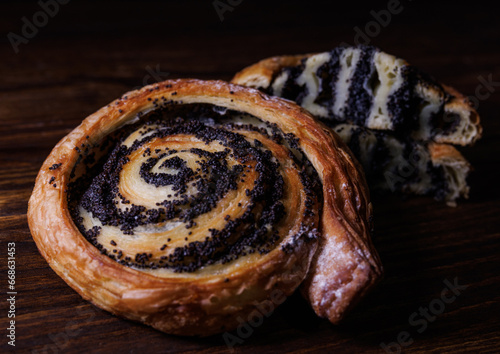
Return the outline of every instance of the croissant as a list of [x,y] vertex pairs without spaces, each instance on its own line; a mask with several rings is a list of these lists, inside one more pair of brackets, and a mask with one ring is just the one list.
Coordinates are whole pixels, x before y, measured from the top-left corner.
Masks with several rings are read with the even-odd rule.
[[144,323],[164,332],[180,335],[204,336],[234,329],[255,312],[276,307],[300,286],[316,312],[336,323],[379,279],[382,271],[378,256],[370,240],[371,206],[363,173],[339,137],[294,103],[265,95],[259,91],[219,81],[184,80],[167,81],[130,92],[90,116],[56,145],[42,166],[29,202],[28,219],[32,235],[40,252],[58,275],[84,298],[113,314]]
[[[469,188],[465,179],[470,171],[470,164],[451,144],[466,146],[474,143],[481,136],[482,130],[477,113],[467,98],[449,86],[442,85],[404,60],[383,52],[378,48],[367,46],[339,47],[329,52],[294,56],[284,56],[265,59],[240,71],[233,79],[233,83],[257,88],[269,94],[293,100],[339,133],[362,164],[371,188],[429,195],[455,206],[457,198],[468,197]],[[449,153],[445,158],[443,151]]]

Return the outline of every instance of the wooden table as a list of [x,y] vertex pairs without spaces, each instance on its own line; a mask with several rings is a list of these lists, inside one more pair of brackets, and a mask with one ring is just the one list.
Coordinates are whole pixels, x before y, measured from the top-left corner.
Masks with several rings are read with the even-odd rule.
[[[454,3],[431,9],[418,2],[402,2],[385,26],[376,24],[372,10],[380,14],[389,4],[347,5],[343,8],[329,9],[326,2],[289,1],[284,5],[245,1],[224,12],[222,22],[212,3],[178,2],[167,4],[120,2],[71,2],[60,7],[27,43],[20,43],[16,55],[5,35],[10,32],[22,34],[23,16],[30,20],[42,10],[35,1],[21,4],[1,2],[0,27],[3,34],[0,50],[0,203],[1,256],[1,352],[12,348],[7,343],[7,243],[16,242],[16,349],[22,352],[161,352],[229,352],[221,336],[199,339],[182,338],[163,334],[148,327],[115,317],[85,302],[53,272],[38,252],[29,232],[26,217],[27,203],[39,168],[53,146],[85,117],[131,88],[160,79],[183,77],[230,79],[237,70],[267,56],[328,50],[342,42],[352,43],[360,30],[369,42],[406,59],[466,94],[480,96],[479,109],[484,127],[484,137],[472,148],[461,149],[476,169],[469,179],[472,188],[471,197],[453,209],[426,197],[403,199],[399,196],[374,196],[376,234],[374,241],[384,263],[386,275],[380,286],[337,327],[317,318],[299,296],[293,296],[234,350],[238,352],[384,352],[382,345],[404,340],[406,352],[500,352],[499,198],[500,144],[500,83],[490,87],[491,92],[479,88],[482,78],[500,82],[500,29],[494,11],[476,4],[462,10]],[[463,285],[456,297],[445,304],[439,300],[447,282]],[[419,311],[430,306],[440,313],[425,320]],[[43,24],[45,18],[40,14],[37,22]]]

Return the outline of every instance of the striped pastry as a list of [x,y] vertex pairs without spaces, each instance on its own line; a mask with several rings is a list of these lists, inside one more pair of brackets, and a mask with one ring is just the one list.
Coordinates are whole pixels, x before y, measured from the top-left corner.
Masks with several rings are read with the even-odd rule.
[[360,127],[352,124],[338,124],[333,128],[347,144],[358,159],[363,167],[372,188],[384,191],[400,191],[407,193],[421,195],[431,195],[440,200],[444,200],[451,206],[456,206],[456,200],[461,196],[468,197],[469,188],[466,182],[466,178],[470,170],[470,165],[464,157],[451,145],[432,142],[426,143],[408,139],[397,139],[393,135]]
[[363,165],[372,188],[416,194],[430,195],[451,205],[461,196],[467,198],[469,189],[465,180],[471,166],[454,147],[447,144],[468,145],[473,143],[480,137],[482,129],[479,123],[479,117],[466,98],[451,87],[441,85],[406,62],[372,47],[340,47],[325,53],[304,55],[275,57],[263,60],[239,72],[233,79],[234,83],[258,88],[270,94],[294,100],[339,133]]
[[473,144],[481,135],[481,128],[478,114],[470,105],[466,98],[451,88],[441,85],[403,60],[385,53],[374,47],[361,46],[359,47],[339,47],[331,51],[318,54],[288,57],[277,57],[264,60],[244,70],[236,75],[232,82],[262,89],[269,94],[293,100],[317,117],[333,123],[345,122],[372,129],[390,131],[419,140],[432,140],[436,142],[463,145]]

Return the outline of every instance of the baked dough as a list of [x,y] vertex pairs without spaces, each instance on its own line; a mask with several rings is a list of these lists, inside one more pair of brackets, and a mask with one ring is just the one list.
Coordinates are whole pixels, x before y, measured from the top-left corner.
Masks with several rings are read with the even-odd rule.
[[410,139],[398,139],[392,134],[379,132],[354,125],[345,123],[334,125],[333,129],[349,147],[363,167],[371,188],[375,190],[392,192],[399,191],[410,194],[423,195],[430,195],[439,200],[444,200],[450,206],[456,206],[456,200],[461,197],[468,198],[469,190],[466,180],[471,168],[469,163],[456,148],[448,144],[440,144],[433,142],[423,142]]
[[267,96],[256,90],[219,81],[173,80],[156,84],[128,93],[90,116],[57,144],[42,166],[29,202],[28,219],[32,235],[40,251],[54,271],[84,298],[114,314],[147,324],[167,333],[204,336],[234,329],[254,311],[275,307],[306,279],[305,291],[316,312],[336,323],[381,277],[381,264],[370,240],[371,206],[363,173],[338,136],[292,102]]
[[[378,190],[432,196],[438,200],[444,200],[449,206],[455,206],[458,197],[468,198],[469,188],[465,180],[471,169],[466,159],[450,144],[471,145],[481,136],[482,129],[477,112],[473,109],[467,98],[451,87],[440,84],[405,61],[383,52],[373,47],[359,46],[355,47],[340,47],[326,53],[274,57],[263,60],[244,69],[235,75],[231,82],[259,89],[267,93],[295,101],[337,132],[362,164],[371,188]],[[437,159],[434,151],[437,146],[448,154]]]
[[482,131],[479,116],[467,98],[449,86],[442,85],[404,60],[370,46],[359,46],[355,47],[338,47],[329,52],[303,55],[274,57],[266,59],[244,69],[235,75],[231,82],[260,89],[269,94],[293,100],[319,118],[336,123],[347,123],[370,129],[390,131],[418,140],[461,145],[470,145],[480,138]]

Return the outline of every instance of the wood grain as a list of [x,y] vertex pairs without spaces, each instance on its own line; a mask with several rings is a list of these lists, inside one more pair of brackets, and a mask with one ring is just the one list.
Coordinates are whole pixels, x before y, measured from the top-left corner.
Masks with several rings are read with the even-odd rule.
[[[142,85],[150,69],[159,66],[162,78],[187,77],[229,79],[239,69],[264,57],[327,50],[344,41],[352,43],[356,26],[362,29],[373,18],[369,11],[387,9],[387,3],[365,5],[353,4],[330,10],[326,1],[309,2],[291,1],[283,5],[260,1],[244,2],[224,14],[222,23],[210,2],[105,2],[75,2],[60,6],[59,13],[15,54],[5,35],[0,43],[0,240],[1,326],[7,326],[7,270],[6,251],[8,242],[16,242],[16,350],[22,352],[179,352],[224,353],[230,351],[221,336],[193,339],[165,335],[145,326],[117,318],[85,302],[55,274],[38,252],[29,231],[26,219],[27,203],[39,168],[53,146],[85,117],[131,88]],[[373,196],[376,232],[375,241],[386,270],[385,280],[338,328],[316,317],[299,296],[293,296],[236,348],[235,352],[264,353],[287,352],[384,352],[380,343],[395,342],[401,332],[407,331],[413,342],[403,350],[409,352],[500,352],[500,277],[499,273],[500,235],[499,225],[500,129],[500,88],[493,85],[489,97],[478,102],[485,136],[474,147],[461,150],[476,168],[469,180],[472,190],[470,198],[453,209],[427,198],[404,199],[399,196]],[[468,95],[474,95],[482,77],[500,81],[500,28],[492,10],[478,5],[464,9],[444,5],[430,10],[422,3],[402,3],[403,12],[392,16],[390,23],[371,39],[371,43],[400,56]],[[408,318],[440,297],[446,281],[453,281],[468,287],[419,333],[423,325],[412,325]],[[1,33],[21,32],[23,15],[30,18],[41,8],[34,2],[3,2],[0,14]],[[1,352],[9,350],[4,328],[0,343]]]

